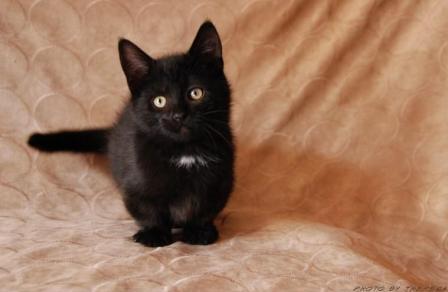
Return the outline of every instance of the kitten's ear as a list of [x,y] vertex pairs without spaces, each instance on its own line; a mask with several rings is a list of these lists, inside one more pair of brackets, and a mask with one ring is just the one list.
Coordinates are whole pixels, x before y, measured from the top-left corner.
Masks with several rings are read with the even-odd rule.
[[220,38],[216,29],[214,25],[209,21],[205,21],[199,29],[191,47],[188,53],[193,56],[197,57],[204,58],[211,60],[222,60],[222,46]]
[[134,94],[140,85],[143,79],[146,77],[155,61],[137,46],[129,40],[125,39],[120,39],[118,45],[120,60],[121,65],[127,79],[128,84],[130,91]]

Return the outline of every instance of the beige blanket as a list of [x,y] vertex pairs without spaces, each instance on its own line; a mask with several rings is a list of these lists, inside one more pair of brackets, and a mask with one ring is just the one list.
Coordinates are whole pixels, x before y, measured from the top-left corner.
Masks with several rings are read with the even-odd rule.
[[[263,1],[29,0],[0,0],[0,291],[418,291],[448,291],[448,0],[341,0]],[[82,128],[109,125],[129,95],[119,64],[116,45],[119,36],[128,37],[154,56],[188,48],[201,22],[208,17],[215,23],[223,38],[226,70],[233,87],[233,125],[237,141],[237,184],[231,201],[217,222],[222,238],[211,246],[194,246],[178,243],[162,248],[146,248],[131,241],[130,237],[138,229],[125,211],[107,169],[107,162],[101,157],[70,154],[41,154],[25,146],[28,133],[66,128]]]

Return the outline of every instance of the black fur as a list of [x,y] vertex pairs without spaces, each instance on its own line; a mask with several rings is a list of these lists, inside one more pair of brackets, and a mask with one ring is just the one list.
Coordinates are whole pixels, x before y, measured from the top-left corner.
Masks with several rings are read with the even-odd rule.
[[47,134],[42,134],[36,133],[30,136],[28,143],[29,145],[42,151],[48,152],[59,151],[84,152],[105,153],[107,149],[107,138],[109,130],[107,129],[93,129],[95,130],[73,131],[64,131]]
[[[125,207],[142,228],[133,236],[134,240],[148,246],[163,246],[173,242],[171,227],[182,227],[183,231],[180,240],[192,244],[210,244],[218,239],[218,231],[212,222],[225,205],[233,188],[234,174],[234,146],[230,124],[230,89],[223,71],[222,49],[218,34],[212,23],[207,21],[201,26],[189,51],[184,54],[179,54],[153,59],[128,40],[122,39],[119,43],[120,59],[132,97],[115,125],[109,130],[105,129],[76,132],[62,132],[50,134],[33,134],[28,143],[38,149],[49,151],[101,152],[106,148],[115,180],[122,190]],[[201,88],[205,94],[201,101],[193,100],[187,96],[192,88]],[[154,106],[153,99],[158,96],[166,96],[166,106],[161,109]],[[197,157],[195,164],[181,164],[182,157]]]

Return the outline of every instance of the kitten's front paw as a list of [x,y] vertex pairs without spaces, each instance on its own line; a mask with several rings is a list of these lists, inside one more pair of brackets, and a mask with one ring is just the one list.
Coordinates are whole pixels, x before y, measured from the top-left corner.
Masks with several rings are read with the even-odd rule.
[[204,226],[189,226],[184,228],[181,240],[186,243],[197,245],[207,245],[216,242],[219,236],[218,232],[216,228],[213,224],[209,224]]
[[137,233],[133,235],[133,240],[142,244],[146,246],[152,247],[156,247],[165,246],[170,244],[174,242],[172,238],[171,233],[162,231],[157,229],[142,229],[137,232]]

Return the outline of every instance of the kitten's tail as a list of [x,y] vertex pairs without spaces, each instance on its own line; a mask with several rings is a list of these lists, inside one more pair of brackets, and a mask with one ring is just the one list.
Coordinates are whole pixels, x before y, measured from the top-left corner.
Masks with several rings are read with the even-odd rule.
[[72,131],[63,131],[43,134],[37,133],[32,134],[28,140],[28,144],[34,148],[45,152],[66,151],[82,153],[88,152],[99,153],[105,153],[107,150],[107,146],[108,136],[110,129],[90,129],[92,130]]

